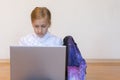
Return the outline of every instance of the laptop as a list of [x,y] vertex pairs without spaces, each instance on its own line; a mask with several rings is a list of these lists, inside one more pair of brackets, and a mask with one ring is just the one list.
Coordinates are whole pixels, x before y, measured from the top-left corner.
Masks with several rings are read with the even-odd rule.
[[57,47],[35,47],[19,46],[10,46],[10,64],[11,76],[11,80],[67,80],[66,75],[67,75],[66,70],[67,69],[66,64],[66,48],[65,46]]

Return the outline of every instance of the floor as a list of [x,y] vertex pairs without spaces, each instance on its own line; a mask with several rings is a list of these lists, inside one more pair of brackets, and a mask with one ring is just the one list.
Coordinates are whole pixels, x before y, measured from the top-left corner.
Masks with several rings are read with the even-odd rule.
[[[88,66],[87,69],[87,75],[86,78],[87,76],[86,80],[120,80],[120,63],[88,63],[87,66]],[[10,64],[8,63],[0,63],[0,80],[10,80]]]
[[120,63],[90,63],[88,64],[87,73],[87,80],[120,80]]
[[10,64],[8,63],[0,63],[0,80],[10,80]]

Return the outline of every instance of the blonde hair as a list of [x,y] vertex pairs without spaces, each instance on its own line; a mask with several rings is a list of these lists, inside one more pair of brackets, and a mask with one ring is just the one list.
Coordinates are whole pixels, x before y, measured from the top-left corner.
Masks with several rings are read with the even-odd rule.
[[34,20],[43,18],[47,19],[47,20],[50,26],[51,24],[51,14],[49,10],[45,7],[38,7],[34,8],[34,9],[31,14],[31,19],[32,23]]

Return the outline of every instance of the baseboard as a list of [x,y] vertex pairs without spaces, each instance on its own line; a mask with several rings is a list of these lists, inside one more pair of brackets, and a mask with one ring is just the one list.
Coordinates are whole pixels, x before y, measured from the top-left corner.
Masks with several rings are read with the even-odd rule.
[[0,59],[0,63],[10,63],[10,59]]
[[[120,59],[86,59],[86,62],[89,63],[120,63]],[[8,59],[0,59],[0,63],[10,63],[10,60]]]
[[86,59],[86,62],[89,63],[120,63],[120,59]]

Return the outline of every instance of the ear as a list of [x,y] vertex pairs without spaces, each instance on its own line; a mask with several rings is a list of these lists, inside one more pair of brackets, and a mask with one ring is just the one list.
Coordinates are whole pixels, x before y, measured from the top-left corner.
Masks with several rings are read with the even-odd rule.
[[49,29],[51,25],[50,24],[46,25],[48,26]]
[[32,27],[34,27],[34,24],[31,20]]

